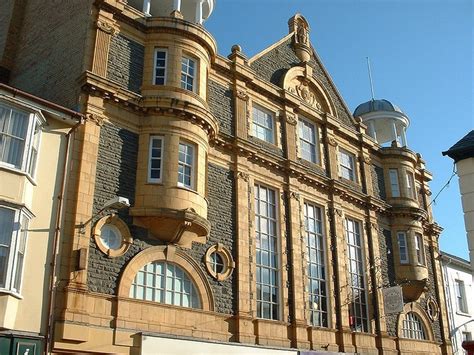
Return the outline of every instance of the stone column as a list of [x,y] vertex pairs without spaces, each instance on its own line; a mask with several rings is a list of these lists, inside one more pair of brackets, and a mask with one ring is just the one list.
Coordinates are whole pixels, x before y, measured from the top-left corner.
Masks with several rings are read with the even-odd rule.
[[237,342],[244,343],[255,343],[255,337],[253,329],[252,317],[251,298],[250,291],[251,287],[250,270],[251,257],[250,252],[250,236],[249,203],[249,189],[252,188],[249,174],[241,164],[246,160],[243,158],[237,157],[236,170],[235,174],[237,203],[236,210],[236,222],[238,234],[237,236],[237,255],[239,256],[236,262],[237,289],[238,301],[237,299],[236,330],[235,337]]
[[96,23],[97,28],[92,63],[92,72],[102,77],[106,77],[107,73],[107,67],[111,38],[116,34],[116,30],[114,26],[114,21],[111,19],[109,14],[105,15],[100,13],[98,19]]

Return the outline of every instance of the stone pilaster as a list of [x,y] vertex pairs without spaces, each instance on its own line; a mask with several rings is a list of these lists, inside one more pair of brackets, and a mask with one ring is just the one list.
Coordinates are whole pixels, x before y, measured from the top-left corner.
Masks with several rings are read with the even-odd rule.
[[107,72],[107,67],[111,37],[117,33],[111,14],[107,14],[100,12],[96,24],[97,29],[94,48],[94,52],[92,60],[92,71],[93,73],[106,78]]

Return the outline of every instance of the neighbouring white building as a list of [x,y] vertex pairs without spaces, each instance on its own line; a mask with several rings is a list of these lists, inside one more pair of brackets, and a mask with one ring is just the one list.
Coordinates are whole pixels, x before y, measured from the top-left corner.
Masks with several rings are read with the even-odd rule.
[[474,285],[471,270],[471,266],[469,262],[459,257],[443,252],[441,257],[446,291],[446,301],[451,333],[451,338],[454,354],[465,354],[465,350],[461,347],[462,342],[473,340],[474,332]]

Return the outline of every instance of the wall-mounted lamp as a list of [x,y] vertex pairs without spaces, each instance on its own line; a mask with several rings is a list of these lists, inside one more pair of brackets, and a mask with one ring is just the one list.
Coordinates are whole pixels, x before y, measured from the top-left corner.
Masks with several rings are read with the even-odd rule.
[[129,199],[121,196],[117,196],[105,202],[102,208],[96,213],[89,218],[86,222],[82,222],[82,223],[76,226],[76,227],[80,229],[80,234],[85,234],[85,228],[95,217],[99,215],[103,212],[107,210],[118,210],[131,207],[130,206]]

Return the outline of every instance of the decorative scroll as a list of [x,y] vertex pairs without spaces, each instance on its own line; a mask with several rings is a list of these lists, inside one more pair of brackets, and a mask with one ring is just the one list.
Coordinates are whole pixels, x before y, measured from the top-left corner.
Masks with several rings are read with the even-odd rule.
[[116,34],[116,30],[112,24],[99,20],[96,22],[97,28],[106,33],[111,35],[115,35]]
[[245,101],[248,101],[249,97],[246,91],[242,90],[237,90],[236,95],[239,98]]
[[87,119],[92,122],[96,123],[97,126],[103,126],[105,119],[105,117],[101,115],[93,113],[89,114],[87,114]]

